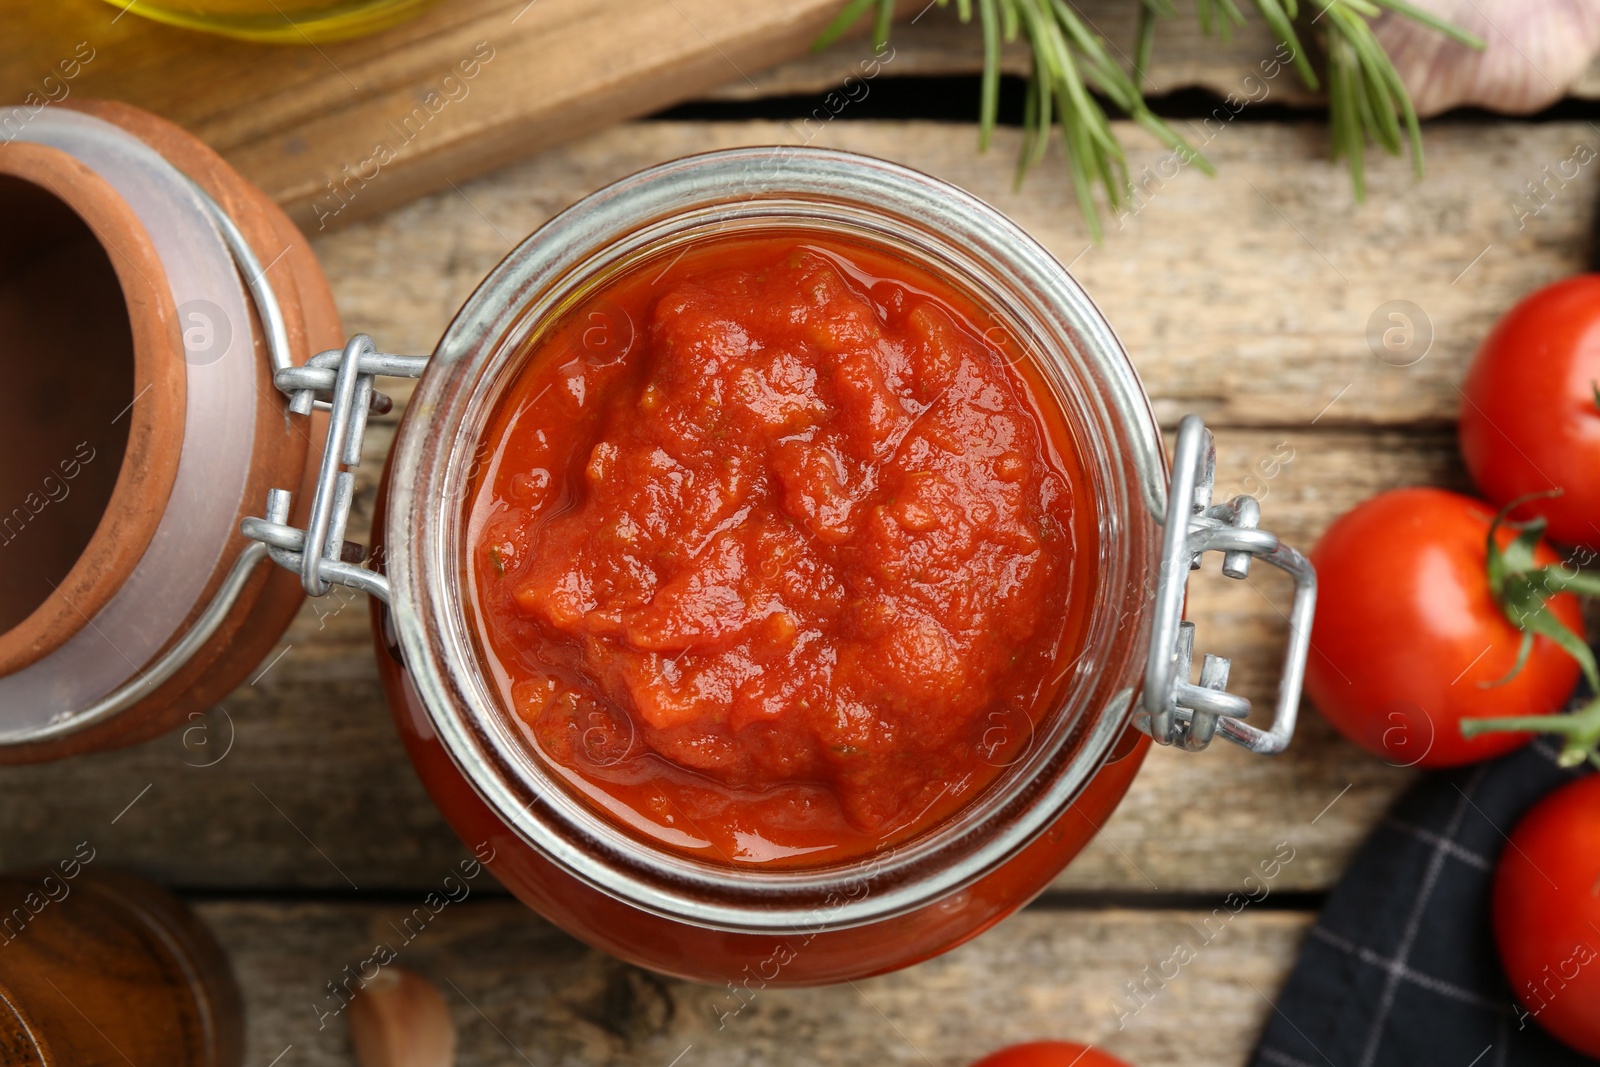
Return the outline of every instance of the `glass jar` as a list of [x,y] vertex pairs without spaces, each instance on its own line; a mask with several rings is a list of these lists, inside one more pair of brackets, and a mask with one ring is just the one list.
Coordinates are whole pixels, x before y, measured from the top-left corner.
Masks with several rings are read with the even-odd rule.
[[114,6],[160,22],[258,42],[295,45],[342,40],[373,33],[411,18],[438,0],[176,0],[106,0]]
[[[1175,495],[1189,521],[1164,526],[1168,473],[1157,425],[1126,353],[1084,292],[1044,249],[993,209],[950,185],[880,160],[815,149],[743,149],[697,156],[653,168],[599,191],[552,220],[497,267],[458,314],[429,362],[398,431],[378,509],[386,585],[373,609],[379,659],[394,717],[424,784],[462,839],[492,848],[491,870],[519,898],[576,936],[643,967],[742,989],[841,981],[902,967],[957,946],[1032,899],[1084,846],[1125,794],[1153,736],[1198,749],[1216,732],[1265,751],[1281,748],[1293,726],[1314,581],[1303,559],[1256,526],[1253,499],[1211,506],[1208,437],[1195,419],[1180,434]],[[856,860],[811,868],[749,869],[679,855],[633,835],[578,798],[534,753],[495,689],[472,636],[464,574],[465,501],[487,420],[538,338],[618,273],[646,259],[667,258],[705,236],[773,231],[847,238],[909,260],[961,289],[1028,354],[1020,370],[1043,385],[1073,432],[1093,495],[1100,588],[1069,686],[1026,744],[1011,746],[997,779],[948,819],[908,840]],[[1255,731],[1238,721],[1249,704],[1225,691],[1226,665],[1210,656],[1197,686],[1189,683],[1190,630],[1178,626],[1187,571],[1207,550],[1225,551],[1225,569],[1237,574],[1258,556],[1293,571],[1299,583],[1289,664],[1274,731]],[[366,341],[358,338],[345,357],[359,365]]]
[[[117,472],[85,510],[30,511],[76,538],[54,562],[71,602],[0,596],[17,620],[0,634],[0,761],[47,758],[127,742],[175,725],[235,684],[283,632],[302,592],[322,597],[339,584],[373,594],[377,657],[396,723],[422,780],[450,823],[515,895],[578,937],[644,967],[730,985],[730,1013],[758,987],[839,981],[901,967],[957,946],[1024,904],[1082,849],[1122,798],[1152,741],[1199,750],[1218,735],[1261,752],[1282,751],[1294,728],[1316,584],[1305,559],[1260,528],[1253,498],[1213,503],[1210,435],[1193,415],[1180,424],[1170,473],[1147,397],[1116,337],[1082,289],[1049,253],[992,208],[955,187],[881,160],[815,149],[742,149],[697,156],[653,168],[594,193],[530,236],[492,272],[455,318],[431,358],[380,353],[365,335],[319,353],[337,327],[325,285],[303,241],[265,198],[179,129],[128,107],[95,104],[91,114],[58,107],[31,114],[0,160],[0,195],[19,198],[0,251],[26,266],[54,247],[79,255],[66,283],[98,276],[56,319],[1,287],[0,328],[20,376],[97,359],[124,376],[123,397],[90,390],[87,420],[132,413]],[[463,564],[467,498],[487,420],[536,341],[620,272],[710,235],[819,234],[880,250],[936,276],[989,315],[1033,393],[1055,407],[1091,489],[1097,590],[1082,645],[1048,714],[996,723],[1002,737],[981,747],[998,771],[953,814],[910,837],[851,861],[770,869],[707,862],[637,838],[583,802],[539,759],[501,702],[472,636]],[[1192,628],[1181,620],[1187,577],[1206,552],[1222,553],[1222,573],[1241,579],[1255,561],[1282,567],[1296,578],[1287,658],[1270,731],[1245,724],[1250,703],[1226,691],[1227,661],[1210,655],[1191,683]],[[384,375],[420,378],[384,472],[372,556],[344,539],[368,413],[388,410],[375,382]],[[132,333],[119,348],[28,326],[73,321],[71,307],[100,324],[125,311]],[[36,578],[0,545],[0,579]],[[234,332],[231,349],[196,333],[205,323]],[[112,252],[127,248],[141,269],[116,272]],[[26,392],[51,416],[57,395],[37,387]],[[307,441],[322,442],[321,462],[305,463]],[[144,512],[119,505],[118,494],[146,501]]]

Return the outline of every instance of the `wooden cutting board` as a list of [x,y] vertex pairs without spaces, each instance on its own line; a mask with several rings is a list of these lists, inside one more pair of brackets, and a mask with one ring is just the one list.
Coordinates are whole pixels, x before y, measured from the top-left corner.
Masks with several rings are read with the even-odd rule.
[[95,0],[0,0],[0,105],[80,96],[118,99],[155,111],[196,133],[277,200],[312,234],[397,205],[601,126],[654,111],[802,53],[844,0],[444,0],[410,23],[359,40],[303,47],[253,44],[164,26]]

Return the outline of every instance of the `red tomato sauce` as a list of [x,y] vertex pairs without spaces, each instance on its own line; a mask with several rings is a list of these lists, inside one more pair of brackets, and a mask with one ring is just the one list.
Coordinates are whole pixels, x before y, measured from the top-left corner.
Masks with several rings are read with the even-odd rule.
[[713,861],[791,865],[830,864],[909,837],[953,813],[1026,750],[1079,652],[1095,581],[1095,514],[1077,450],[1055,403],[1008,332],[948,282],[887,253],[832,236],[708,237],[674,259],[650,260],[608,280],[531,344],[486,429],[469,498],[465,566],[481,653],[506,703],[540,757],[590,803],[657,843]]

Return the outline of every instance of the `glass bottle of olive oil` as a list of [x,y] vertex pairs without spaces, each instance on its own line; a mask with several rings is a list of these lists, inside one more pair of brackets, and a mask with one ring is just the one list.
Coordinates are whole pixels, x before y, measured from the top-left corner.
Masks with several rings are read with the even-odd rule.
[[115,6],[152,19],[176,25],[256,41],[291,44],[332,41],[366,34],[400,23],[436,1],[432,0],[107,0]]

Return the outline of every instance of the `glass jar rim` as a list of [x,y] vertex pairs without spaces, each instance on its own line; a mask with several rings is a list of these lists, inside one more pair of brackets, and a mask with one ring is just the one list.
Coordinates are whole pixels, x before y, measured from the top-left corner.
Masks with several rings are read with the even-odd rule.
[[[777,147],[732,149],[686,157],[626,177],[572,205],[526,239],[490,273],[446,330],[410,403],[389,459],[386,558],[394,633],[433,730],[459,771],[508,828],[546,859],[596,889],[649,913],[707,928],[735,931],[842,928],[907,914],[963,889],[1019,852],[1063,814],[1109,756],[1127,726],[1144,660],[1147,587],[1156,567],[1167,463],[1149,401],[1118,339],[1082,288],[1050,253],[997,210],[957,187],[897,164],[828,149]],[[1122,590],[1122,615],[1111,617],[1113,596],[1098,597],[1078,672],[1122,664],[1065,689],[1049,739],[943,824],[895,846],[833,866],[769,871],[715,865],[650,845],[597,812],[542,769],[487,683],[466,622],[460,563],[461,513],[478,434],[535,331],[563,317],[603,277],[674,240],[741,225],[799,228],[825,220],[864,237],[910,243],[932,263],[988,290],[1029,339],[1033,360],[1047,375],[1070,425],[1094,435],[1102,581]]]

